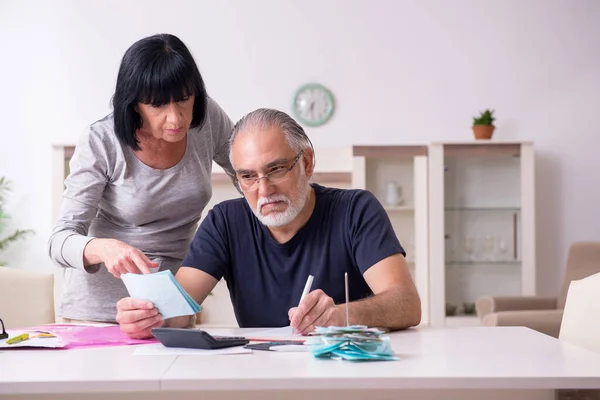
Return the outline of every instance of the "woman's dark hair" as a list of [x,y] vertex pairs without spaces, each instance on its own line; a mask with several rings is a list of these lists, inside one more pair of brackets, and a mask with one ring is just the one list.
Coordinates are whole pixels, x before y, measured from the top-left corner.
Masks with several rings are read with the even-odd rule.
[[201,126],[206,118],[207,95],[203,80],[196,64],[191,54],[183,42],[174,35],[166,34],[158,34],[140,40],[135,43],[127,50],[122,59],[118,74],[115,92],[112,99],[115,130],[116,134],[120,141],[136,150],[140,150],[136,132],[142,125],[141,116],[133,109],[138,103],[149,104],[156,106],[184,100],[187,96],[194,95],[193,116],[190,128]]

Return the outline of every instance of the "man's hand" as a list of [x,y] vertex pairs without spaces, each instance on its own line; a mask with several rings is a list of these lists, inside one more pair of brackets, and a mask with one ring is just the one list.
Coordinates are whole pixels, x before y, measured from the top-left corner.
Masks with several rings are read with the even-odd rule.
[[152,337],[152,328],[157,328],[162,326],[164,322],[162,317],[152,303],[144,300],[127,297],[118,301],[117,306],[117,312],[116,321],[119,323],[121,330],[128,334],[128,336],[134,339],[143,339]]
[[150,268],[157,268],[159,264],[150,260],[142,251],[121,241],[114,239],[92,239],[84,249],[85,265],[93,264],[96,259],[103,262],[109,272],[118,278],[123,274],[127,273],[144,274],[150,273]]
[[298,306],[291,308],[288,312],[291,327],[300,334],[305,335],[313,331],[316,326],[340,326],[344,324],[344,317],[339,307],[336,306],[332,298],[326,295],[322,290],[318,289],[309,293]]

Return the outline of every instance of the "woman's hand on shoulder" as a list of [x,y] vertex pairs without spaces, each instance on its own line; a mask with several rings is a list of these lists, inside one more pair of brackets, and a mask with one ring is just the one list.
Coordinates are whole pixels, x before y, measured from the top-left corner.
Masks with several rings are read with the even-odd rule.
[[130,273],[140,274],[141,273],[145,274],[150,273],[150,268],[157,268],[159,264],[150,260],[142,251],[121,241],[114,239],[94,239],[89,242],[84,251],[84,256],[88,265],[101,262],[105,265],[108,271],[116,277],[119,278],[121,274]]

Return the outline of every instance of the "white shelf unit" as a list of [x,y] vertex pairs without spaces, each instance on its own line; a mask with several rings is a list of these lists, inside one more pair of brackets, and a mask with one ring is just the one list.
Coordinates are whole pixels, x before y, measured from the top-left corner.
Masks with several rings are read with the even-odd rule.
[[438,327],[470,325],[478,321],[473,315],[460,310],[473,311],[474,302],[478,297],[486,295],[536,295],[535,210],[535,179],[534,150],[532,142],[505,142],[475,141],[464,143],[434,143],[429,146],[429,241],[431,326]]
[[[406,252],[411,274],[421,298],[422,308],[422,316],[421,325],[426,326],[429,322],[429,293],[428,206],[428,148],[424,145],[408,145],[404,146],[354,146],[352,154],[353,161],[352,188],[367,189],[374,194],[384,207],[391,221],[397,236]],[[394,182],[400,186],[403,199],[401,204],[386,204],[386,187],[389,182]]]

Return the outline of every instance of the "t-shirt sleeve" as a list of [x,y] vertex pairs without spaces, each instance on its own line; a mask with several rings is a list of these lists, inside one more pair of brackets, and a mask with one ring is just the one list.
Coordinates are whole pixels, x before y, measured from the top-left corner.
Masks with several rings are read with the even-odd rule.
[[189,250],[180,265],[198,269],[212,275],[215,279],[219,280],[225,276],[230,265],[230,258],[227,243],[226,226],[224,217],[218,205],[209,211],[207,215],[200,225],[190,246]]
[[386,258],[400,252],[403,256],[407,256],[399,241],[395,233],[390,220],[382,205],[370,191],[358,191],[352,198],[350,202],[348,221],[349,221],[349,231],[351,246],[355,261],[361,273],[365,273],[373,265]]

